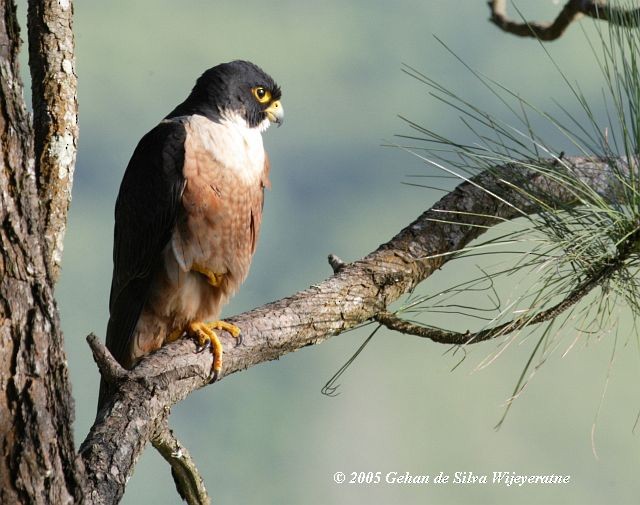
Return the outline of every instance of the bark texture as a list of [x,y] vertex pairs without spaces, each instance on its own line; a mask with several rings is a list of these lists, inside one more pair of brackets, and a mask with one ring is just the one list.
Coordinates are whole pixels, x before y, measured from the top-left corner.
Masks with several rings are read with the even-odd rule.
[[28,22],[29,64],[31,73],[34,120],[35,171],[37,184],[47,266],[50,277],[55,281],[59,275],[68,208],[71,200],[71,194],[77,147],[78,132],[77,113],[77,79],[75,71],[73,24],[73,7],[70,0],[29,0]]
[[82,462],[76,457],[72,435],[73,405],[57,309],[53,295],[53,282],[46,269],[49,258],[43,234],[34,150],[34,137],[30,118],[25,107],[17,57],[21,45],[13,0],[0,0],[0,280],[0,503],[59,504],[79,502],[82,496]]

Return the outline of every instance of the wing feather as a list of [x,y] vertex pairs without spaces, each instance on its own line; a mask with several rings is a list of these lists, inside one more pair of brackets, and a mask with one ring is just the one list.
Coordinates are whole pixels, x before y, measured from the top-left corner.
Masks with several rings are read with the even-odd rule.
[[[140,140],[125,171],[116,203],[113,258],[114,265],[109,305],[110,315],[107,331],[106,346],[118,362],[125,363],[135,327],[148,297],[154,274],[162,265],[162,253],[172,234],[181,210],[181,197],[185,183],[183,171],[185,152],[186,129],[179,121],[163,121]],[[102,380],[99,398],[99,409],[106,397],[107,386]]]

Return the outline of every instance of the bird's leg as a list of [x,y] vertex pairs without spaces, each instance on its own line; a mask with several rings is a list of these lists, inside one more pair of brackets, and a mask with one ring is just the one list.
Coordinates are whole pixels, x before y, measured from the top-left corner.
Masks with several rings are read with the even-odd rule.
[[229,332],[236,340],[238,345],[242,342],[240,329],[234,325],[221,320],[209,323],[201,322],[193,322],[188,325],[187,329],[187,333],[197,340],[198,346],[197,352],[201,352],[210,346],[214,357],[211,382],[215,382],[219,376],[222,366],[222,358],[223,350],[222,345],[214,329],[220,329]]
[[193,263],[190,270],[199,273],[206,277],[209,284],[214,287],[219,287],[222,283],[223,278],[224,274],[214,272],[211,270],[197,263]]
[[[223,349],[215,330],[225,330],[235,338],[238,346],[242,342],[240,329],[236,326],[227,322],[218,320],[213,322],[206,323],[202,322],[193,322],[188,325],[186,331],[192,338],[195,338],[198,344],[198,352],[202,352],[206,348],[211,348],[214,358],[212,380],[213,383],[218,377],[222,366],[222,357]],[[209,284],[214,287],[220,287],[224,279],[224,274],[215,272],[208,268],[198,263],[193,263],[191,267],[191,271],[196,272],[204,276]],[[173,331],[169,337],[172,338],[177,331]]]

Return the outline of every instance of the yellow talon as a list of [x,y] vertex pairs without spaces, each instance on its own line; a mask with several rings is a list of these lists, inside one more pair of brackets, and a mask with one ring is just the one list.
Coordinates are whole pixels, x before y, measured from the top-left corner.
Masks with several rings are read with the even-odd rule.
[[219,287],[222,283],[224,275],[219,273],[216,273],[197,263],[193,263],[191,269],[191,270],[201,274],[206,277],[209,284],[214,287]]
[[218,320],[218,321],[207,323],[211,329],[218,329],[227,331],[229,333],[237,340],[240,338],[241,332],[240,328],[232,324],[222,320]]
[[[211,323],[197,322],[190,323],[187,328],[187,332],[192,336],[196,338],[200,352],[210,345],[211,347],[214,359],[212,368],[213,372],[211,382],[215,382],[219,376],[222,368],[222,361],[223,347],[214,329],[224,330],[230,333],[236,340],[238,346],[241,342],[241,331],[236,325],[222,321],[209,322]],[[174,336],[175,331],[170,336]]]

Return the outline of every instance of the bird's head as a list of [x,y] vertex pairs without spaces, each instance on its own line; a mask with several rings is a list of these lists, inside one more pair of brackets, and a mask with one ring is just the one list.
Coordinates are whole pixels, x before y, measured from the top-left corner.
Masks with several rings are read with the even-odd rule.
[[220,64],[207,70],[201,75],[187,100],[173,112],[170,116],[187,113],[200,113],[214,120],[224,118],[243,119],[249,128],[267,129],[270,123],[282,124],[284,117],[283,107],[280,101],[281,97],[281,90],[271,77],[256,65],[247,61],[238,60],[227,63]]

